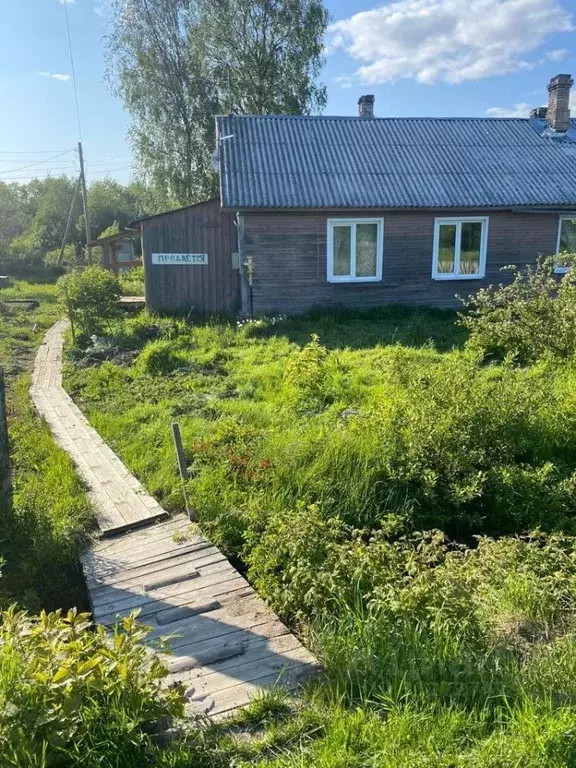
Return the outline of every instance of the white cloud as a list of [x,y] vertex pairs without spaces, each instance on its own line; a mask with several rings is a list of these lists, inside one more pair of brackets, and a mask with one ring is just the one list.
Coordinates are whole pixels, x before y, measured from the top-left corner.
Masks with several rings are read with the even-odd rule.
[[75,3],[77,1],[75,0],[59,0],[60,4],[65,5],[70,5]]
[[[487,114],[492,117],[528,117],[532,107],[537,105],[530,105],[527,103],[523,102],[514,105],[513,107],[492,107],[486,110]],[[576,94],[572,93],[570,99],[570,107],[572,116],[576,114]],[[543,102],[541,106],[545,105]]]
[[557,49],[546,52],[546,58],[551,61],[560,61],[566,58],[569,52],[567,49]]
[[354,74],[355,79],[370,85],[405,78],[414,78],[423,83],[445,82],[458,83],[527,68],[534,66],[523,57],[542,44],[554,33],[572,31],[572,15],[560,6],[556,0],[397,0],[377,8],[359,13],[333,24],[330,29],[329,50],[343,49],[354,59],[364,63]]
[[341,75],[333,78],[333,82],[337,83],[342,89],[347,89],[351,88],[353,84],[353,79],[349,76],[345,75]]
[[63,82],[68,82],[71,76],[68,74],[55,73],[45,72],[39,72],[38,74],[43,77],[51,78],[52,79]]
[[515,104],[513,107],[508,108],[495,106],[487,109],[486,112],[489,116],[501,118],[508,117],[519,118],[525,118],[529,116],[531,105],[525,102]]

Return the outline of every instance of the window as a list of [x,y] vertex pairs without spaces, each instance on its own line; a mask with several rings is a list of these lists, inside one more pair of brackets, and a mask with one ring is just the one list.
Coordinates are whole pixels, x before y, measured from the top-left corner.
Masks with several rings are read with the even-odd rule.
[[328,249],[327,262],[327,274],[329,282],[370,282],[382,280],[383,224],[383,219],[365,219],[328,219],[327,242]]
[[[560,217],[556,253],[557,257],[563,257],[576,254],[576,218],[568,217]],[[569,266],[562,263],[562,258],[558,258],[554,271],[558,274],[563,274],[569,271]]]
[[132,241],[125,240],[119,242],[116,246],[116,261],[120,263],[124,262],[131,262],[135,260],[133,244]]
[[433,256],[432,278],[436,280],[474,279],[484,278],[485,273],[488,221],[488,217],[471,217],[469,218],[437,218],[435,222]]

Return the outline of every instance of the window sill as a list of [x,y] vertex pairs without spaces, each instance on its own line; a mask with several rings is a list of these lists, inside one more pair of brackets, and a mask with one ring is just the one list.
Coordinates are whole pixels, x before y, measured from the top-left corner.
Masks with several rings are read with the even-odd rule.
[[432,279],[436,281],[449,281],[472,280],[482,280],[485,276],[481,274],[470,275],[440,274],[435,274],[437,275],[432,275]]
[[338,277],[333,277],[331,278],[327,278],[327,282],[333,284],[340,284],[363,283],[369,283],[382,282],[382,277],[365,277],[361,278],[345,277],[342,278]]

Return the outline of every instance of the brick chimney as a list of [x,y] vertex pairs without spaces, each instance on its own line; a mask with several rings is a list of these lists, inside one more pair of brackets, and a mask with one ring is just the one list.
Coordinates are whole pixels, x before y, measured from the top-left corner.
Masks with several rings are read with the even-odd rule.
[[359,98],[358,103],[358,113],[359,117],[365,119],[369,119],[374,117],[374,103],[375,99],[374,95],[364,95]]
[[570,89],[574,82],[570,74],[559,74],[550,79],[548,86],[549,95],[547,113],[547,120],[550,127],[559,132],[565,132],[569,129],[570,111],[569,103],[570,99]]

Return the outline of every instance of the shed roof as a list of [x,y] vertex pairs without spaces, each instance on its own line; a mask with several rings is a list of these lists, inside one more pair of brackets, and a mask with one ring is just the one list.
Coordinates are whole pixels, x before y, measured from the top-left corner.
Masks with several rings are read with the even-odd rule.
[[101,246],[108,243],[130,239],[132,239],[138,234],[138,230],[134,229],[126,229],[119,232],[92,240],[88,245],[91,247]]
[[459,208],[535,206],[576,207],[576,120],[566,134],[555,134],[543,119],[503,118],[382,118],[362,119],[357,117],[231,116],[218,117],[221,197],[223,207],[238,209],[263,208]]
[[131,226],[137,225],[143,222],[163,216],[180,212],[219,201],[219,197],[212,197],[199,202],[173,208],[141,217],[132,222],[131,221]]

